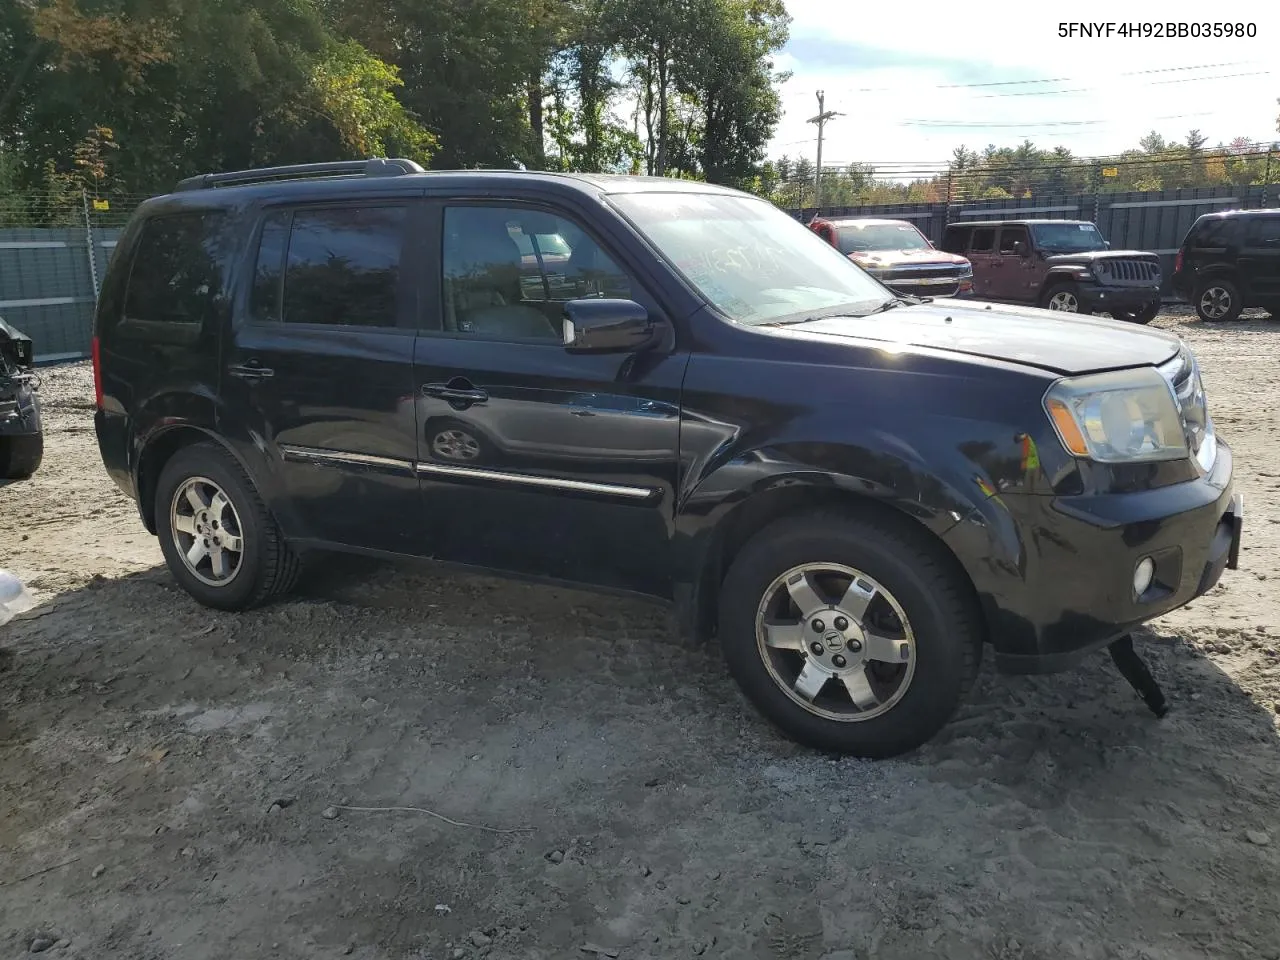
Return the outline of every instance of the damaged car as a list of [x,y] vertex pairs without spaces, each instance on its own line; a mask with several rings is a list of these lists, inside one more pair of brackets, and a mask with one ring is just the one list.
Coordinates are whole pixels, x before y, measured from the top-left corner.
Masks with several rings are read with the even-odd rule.
[[39,468],[43,454],[43,435],[38,394],[38,380],[34,371],[34,348],[30,338],[0,318],[0,485],[29,478]]

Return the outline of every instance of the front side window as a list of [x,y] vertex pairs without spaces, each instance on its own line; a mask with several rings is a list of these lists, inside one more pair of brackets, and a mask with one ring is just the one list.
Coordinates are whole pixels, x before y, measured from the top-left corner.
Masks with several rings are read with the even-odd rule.
[[226,232],[226,215],[218,211],[159,216],[144,224],[131,267],[124,305],[125,318],[133,320],[198,325],[213,317],[226,300],[228,270],[235,250]]
[[1248,226],[1246,234],[1246,241],[1250,246],[1271,247],[1280,247],[1280,217],[1259,217],[1250,220]]
[[1037,223],[1033,228],[1038,248],[1049,253],[1069,253],[1099,251],[1105,249],[1104,239],[1093,223]]
[[677,192],[616,193],[611,199],[668,262],[672,263],[699,292],[730,320],[750,325],[798,320],[814,314],[865,314],[892,300],[892,294],[814,232],[766,201],[744,196]]
[[1007,227],[1002,229],[1000,234],[999,251],[1003,254],[1014,254],[1016,244],[1020,242],[1025,245],[1030,237],[1025,227]]
[[635,290],[627,274],[578,224],[566,218],[534,208],[476,205],[446,206],[443,224],[443,274],[444,328],[446,332],[504,339],[561,340],[564,303],[581,298],[633,299]]
[[841,252],[846,254],[876,251],[902,251],[931,249],[929,242],[916,228],[908,224],[842,224],[837,229],[837,245]]

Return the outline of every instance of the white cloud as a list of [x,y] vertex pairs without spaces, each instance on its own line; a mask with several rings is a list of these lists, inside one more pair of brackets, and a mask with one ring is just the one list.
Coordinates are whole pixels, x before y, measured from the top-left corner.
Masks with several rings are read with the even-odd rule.
[[[816,128],[804,120],[818,112],[814,90],[825,89],[827,108],[846,113],[828,125],[824,161],[946,161],[955,146],[1015,145],[1025,138],[1045,147],[1064,145],[1079,155],[1110,154],[1130,147],[1151,128],[1175,139],[1198,127],[1213,144],[1237,137],[1280,139],[1275,129],[1280,73],[1271,54],[1280,38],[1280,5],[1255,2],[1235,6],[1230,22],[1257,25],[1255,38],[1161,39],[1059,37],[1059,21],[1110,23],[1203,23],[1216,15],[1208,5],[1177,0],[1122,4],[1083,0],[1067,7],[1036,7],[1022,0],[985,0],[982,5],[924,0],[907,5],[868,7],[869,15],[858,16],[859,7],[820,0],[788,0],[792,38],[777,65],[794,73],[783,89],[784,115],[769,154],[814,155]],[[940,85],[1034,80],[1067,77],[1064,83],[939,89]],[[938,121],[958,126],[912,125],[912,120]],[[1139,71],[1168,71],[1126,76]]]

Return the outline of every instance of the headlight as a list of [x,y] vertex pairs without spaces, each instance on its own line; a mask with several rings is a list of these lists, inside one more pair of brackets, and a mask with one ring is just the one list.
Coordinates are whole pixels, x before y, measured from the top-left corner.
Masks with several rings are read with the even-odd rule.
[[1168,383],[1156,369],[1148,367],[1065,379],[1055,383],[1045,395],[1044,406],[1066,450],[1074,456],[1106,463],[1174,460],[1188,457],[1187,442],[1173,393]]

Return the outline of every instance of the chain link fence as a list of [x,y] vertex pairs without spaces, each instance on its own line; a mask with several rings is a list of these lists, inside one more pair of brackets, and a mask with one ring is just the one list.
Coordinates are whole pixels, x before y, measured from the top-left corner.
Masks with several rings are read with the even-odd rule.
[[93,313],[103,274],[122,229],[142,197],[96,199],[83,193],[63,193],[0,195],[0,316],[32,338],[38,363],[89,356]]

